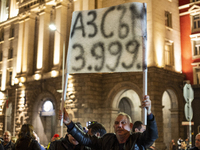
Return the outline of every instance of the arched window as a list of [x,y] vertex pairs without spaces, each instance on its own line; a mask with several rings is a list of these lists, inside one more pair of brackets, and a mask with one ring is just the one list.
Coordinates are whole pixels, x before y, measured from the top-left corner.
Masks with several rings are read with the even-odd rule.
[[124,112],[127,113],[130,117],[131,115],[131,108],[130,104],[128,100],[128,98],[124,97],[120,100],[120,102],[118,107],[120,112]]

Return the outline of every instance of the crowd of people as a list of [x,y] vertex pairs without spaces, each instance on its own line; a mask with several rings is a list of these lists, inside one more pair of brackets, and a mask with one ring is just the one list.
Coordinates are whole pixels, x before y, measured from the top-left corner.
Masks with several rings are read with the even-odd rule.
[[133,124],[131,119],[129,115],[122,112],[117,115],[115,120],[113,124],[114,130],[115,133],[106,133],[106,129],[101,123],[95,122],[90,125],[84,129],[79,122],[73,122],[64,108],[64,115],[60,110],[59,115],[59,120],[63,119],[63,123],[67,126],[67,133],[64,137],[60,137],[57,133],[53,136],[50,143],[45,147],[40,144],[39,138],[35,132],[32,125],[26,124],[22,125],[21,129],[19,133],[16,141],[11,141],[11,135],[9,131],[4,132],[2,141],[0,141],[0,150],[143,150],[149,148],[155,141],[158,137],[158,134],[156,122],[154,116],[151,112],[151,102],[149,96],[145,96],[142,102],[142,107],[147,109],[147,125],[145,126],[141,121],[137,121]]
[[177,140],[177,144],[174,140],[173,138],[170,143],[169,150],[200,150],[200,133],[198,133],[195,138],[195,146],[191,148],[190,149],[189,141],[188,139],[182,140],[184,139],[180,138]]

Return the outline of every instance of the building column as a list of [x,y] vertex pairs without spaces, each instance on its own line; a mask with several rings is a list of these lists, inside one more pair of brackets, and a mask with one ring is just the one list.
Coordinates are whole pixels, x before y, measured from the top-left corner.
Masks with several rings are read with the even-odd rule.
[[179,116],[179,112],[178,108],[176,109],[170,109],[171,113],[171,138],[175,140],[176,142],[178,140],[179,136],[179,130],[178,127],[179,129],[178,123],[179,125],[179,119],[178,114]]
[[24,35],[22,54],[22,62],[23,60],[22,67],[22,73],[23,73],[27,75],[32,75],[33,73],[33,58],[34,52],[33,54],[34,50],[34,39],[35,33],[34,35],[35,31],[34,33],[35,25],[35,19],[31,16],[30,16],[24,20]]
[[39,18],[39,25],[38,40],[37,57],[37,64],[36,68],[39,73],[47,72],[48,71],[49,53],[48,54],[49,48],[49,33],[50,15],[48,8],[47,6],[46,9],[41,12],[40,11]]
[[9,14],[10,18],[17,16],[18,12],[18,6],[16,0],[10,0],[10,10]]
[[57,5],[55,9],[56,9],[55,25],[57,29],[57,31],[55,31],[54,49],[53,66],[52,70],[56,69],[57,70],[61,70],[62,66],[63,58],[63,44],[65,41],[65,57],[66,55],[66,50],[67,44],[66,46],[67,40],[67,27],[69,24],[68,19],[67,21],[68,15],[68,9],[66,5],[60,4],[58,5]]
[[19,74],[22,72],[22,56],[23,44],[24,30],[24,20],[20,20],[22,21],[19,21],[19,26],[18,41],[17,56],[17,67],[16,65],[17,70],[16,68],[16,73]]
[[6,0],[1,0],[1,6],[0,15],[1,13],[0,18],[0,22],[2,22],[6,20],[7,20],[8,16],[6,13]]
[[163,110],[162,112],[163,108],[161,105],[162,104],[156,104],[156,102],[152,102],[151,105],[152,103],[152,111],[155,116],[156,121],[157,125],[158,133],[159,133],[159,137],[155,142],[155,147],[159,149],[165,149],[165,145],[163,141],[164,141],[163,132]]

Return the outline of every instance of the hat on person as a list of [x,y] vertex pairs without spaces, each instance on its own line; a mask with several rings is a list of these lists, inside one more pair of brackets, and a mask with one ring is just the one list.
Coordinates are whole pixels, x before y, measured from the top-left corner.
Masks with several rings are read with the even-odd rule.
[[59,134],[54,134],[54,135],[51,140],[52,142],[56,140],[60,139],[60,138]]
[[59,134],[54,134],[53,138],[54,136],[54,138],[59,137]]

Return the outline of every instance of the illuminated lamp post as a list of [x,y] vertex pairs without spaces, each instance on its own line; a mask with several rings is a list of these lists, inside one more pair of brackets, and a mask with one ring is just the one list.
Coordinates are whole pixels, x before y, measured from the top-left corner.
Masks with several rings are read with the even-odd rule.
[[[49,27],[52,31],[56,31],[62,36],[63,40],[63,59],[62,64],[63,62],[62,67],[62,93],[61,91],[62,95],[61,105],[61,109],[63,109],[62,106],[63,108],[64,104],[62,104],[62,100],[64,99],[63,93],[64,79],[64,75],[65,69],[64,65],[65,61],[65,39],[63,35],[59,32],[54,24],[50,24]],[[60,137],[64,136],[63,135],[63,128],[62,121],[64,120],[61,120],[61,130]]]

